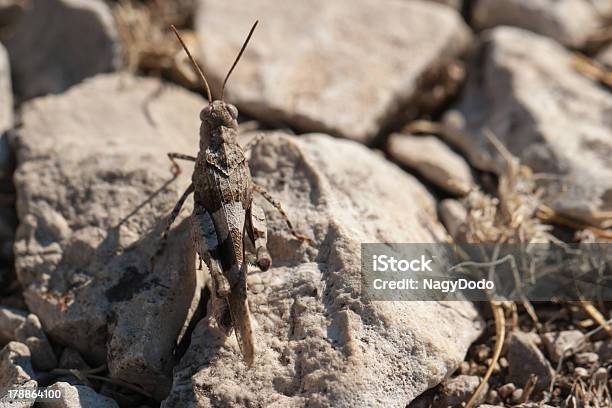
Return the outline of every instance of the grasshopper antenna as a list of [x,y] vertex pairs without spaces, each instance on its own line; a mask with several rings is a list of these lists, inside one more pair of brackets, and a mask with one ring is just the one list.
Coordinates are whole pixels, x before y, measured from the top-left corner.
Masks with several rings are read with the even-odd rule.
[[241,57],[246,48],[253,33],[255,29],[259,22],[260,21],[256,20],[251,29],[241,49],[232,65],[227,74],[223,82],[222,90],[221,95],[221,99],[223,102],[224,98],[224,92],[226,84],[230,76]]
[[174,25],[171,25],[170,28],[175,34],[180,43],[187,54],[192,64],[198,73],[201,79],[208,98],[209,104],[212,104],[212,96],[209,85],[205,77],[203,72],[191,54],[189,50]]

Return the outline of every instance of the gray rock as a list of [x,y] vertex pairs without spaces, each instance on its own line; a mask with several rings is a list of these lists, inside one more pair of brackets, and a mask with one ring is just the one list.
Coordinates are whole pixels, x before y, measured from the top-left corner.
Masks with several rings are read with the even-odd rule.
[[[110,9],[102,0],[29,0],[29,6],[24,14],[14,26],[0,37],[9,52],[15,93],[21,100],[51,93],[58,93],[90,76],[116,69],[119,64],[119,48],[116,29]],[[51,21],[62,22],[50,24]]]
[[187,173],[173,182],[166,153],[170,151],[195,152],[198,141],[199,111],[205,104],[200,96],[153,79],[140,79],[112,74],[90,79],[61,95],[34,99],[23,106],[23,125],[16,138],[18,166],[15,177],[20,223],[15,246],[17,274],[29,309],[39,317],[51,338],[78,351],[95,366],[107,361],[111,376],[156,390],[163,389],[157,383],[169,380],[171,355],[175,340],[185,321],[196,286],[194,254],[190,251],[191,238],[184,222],[171,233],[168,246],[151,271],[149,260],[156,249],[165,218],[188,183]]
[[0,306],[0,347],[12,341],[16,340],[15,334],[15,330],[26,322],[27,313],[21,310]]
[[476,0],[472,14],[472,22],[477,29],[483,29],[503,25],[514,26],[529,30],[550,37],[563,44],[573,47],[579,47],[584,45],[588,35],[604,24],[604,15],[612,10],[612,5],[606,0]]
[[21,17],[24,13],[26,4],[27,4],[25,0],[0,0],[0,30],[5,29],[11,25],[16,23]]
[[235,103],[241,111],[268,123],[285,123],[301,131],[319,131],[367,142],[385,129],[402,121],[414,119],[421,110],[435,109],[443,101],[435,100],[432,106],[427,106],[434,97],[429,93],[434,92],[433,80],[444,76],[449,62],[465,50],[471,36],[459,13],[449,7],[422,1],[385,1],[383,8],[377,0],[348,0],[281,3],[271,0],[221,2],[213,0],[201,0],[196,19],[196,27],[202,44],[205,69],[215,95],[219,98],[221,83],[245,38],[247,31],[256,19],[262,20],[226,89],[226,99]]
[[338,406],[403,407],[416,397],[448,376],[463,360],[467,348],[480,332],[482,326],[472,304],[462,302],[370,302],[360,296],[361,286],[359,253],[361,242],[431,242],[445,239],[445,234],[435,216],[435,202],[429,193],[412,177],[370,150],[356,143],[319,134],[293,137],[270,132],[252,153],[250,163],[254,178],[279,200],[300,233],[313,237],[316,244],[299,243],[290,235],[278,213],[263,202],[268,220],[269,247],[274,266],[266,272],[252,270],[248,280],[250,305],[255,323],[257,356],[253,368],[245,367],[233,335],[225,340],[205,319],[199,323],[192,337],[189,350],[175,369],[173,391],[164,403],[164,407],[225,406]]
[[46,335],[43,330],[41,323],[37,316],[33,314],[29,314],[24,322],[20,326],[15,329],[15,339],[20,342],[27,345],[30,350],[31,354],[32,365],[36,370],[47,371],[57,367],[58,362],[51,345]]
[[[553,362],[557,363],[563,355],[566,357],[573,355],[583,347],[582,341],[585,340],[585,335],[578,330],[567,330],[569,331],[553,332],[542,334],[542,340],[548,354]],[[564,355],[567,351],[568,355]]]
[[530,376],[534,374],[538,377],[538,381],[535,387],[536,392],[548,389],[554,375],[554,371],[549,362],[544,356],[535,343],[532,334],[518,331],[512,333],[507,353],[507,357],[509,364],[508,374],[506,380],[515,384],[518,388],[514,391],[513,395],[526,384]]
[[396,133],[391,135],[388,142],[388,152],[397,163],[415,170],[426,179],[441,188],[455,195],[465,195],[474,187],[475,183],[469,166],[463,157],[453,151],[443,142],[433,136],[415,136]]
[[[437,408],[458,407],[467,402],[472,396],[474,392],[479,385],[482,379],[478,376],[460,375],[449,380],[444,383],[437,400],[436,398],[433,403],[432,408]],[[484,401],[487,394],[488,386],[486,384],[479,398],[474,402],[477,404]]]
[[600,341],[594,343],[594,350],[598,353],[599,359],[603,364],[608,364],[612,359],[612,340],[607,339]]
[[59,368],[69,369],[73,369],[86,370],[91,368],[85,361],[79,352],[72,348],[66,347],[62,352],[58,364]]
[[74,386],[65,382],[56,382],[48,388],[55,390],[60,390],[62,393],[62,399],[40,403],[41,408],[118,408],[119,406],[115,401],[105,396],[99,394],[89,387],[80,385]]
[[596,60],[600,63],[604,65],[608,70],[612,70],[612,44],[610,44],[599,52],[597,55]]
[[488,32],[473,63],[475,70],[456,109],[445,116],[450,141],[466,152],[471,163],[479,169],[501,173],[506,165],[484,134],[487,128],[518,158],[537,173],[545,173],[539,179],[545,192],[544,201],[558,212],[596,225],[605,226],[609,223],[612,206],[612,142],[609,136],[612,131],[612,95],[574,70],[572,66],[572,54],[550,39],[517,28],[503,27]]
[[[17,389],[36,389],[37,383],[34,379],[34,372],[31,365],[29,348],[25,345],[17,342],[9,342],[0,352],[0,390]],[[31,407],[34,403],[34,399],[30,400],[12,401],[11,402],[8,395],[0,396],[0,407],[21,408]]]
[[515,390],[516,390],[516,386],[512,383],[507,383],[498,388],[498,392],[500,397],[504,400],[510,397]]
[[[0,45],[0,137],[7,130],[13,126],[13,101],[11,81],[11,77],[10,64],[7,51],[1,43]],[[6,155],[6,151],[4,148],[0,148],[0,177],[2,174],[2,170],[7,159]]]
[[595,364],[599,361],[599,356],[597,353],[591,352],[582,352],[584,353],[580,353],[576,354],[574,359],[575,363],[581,366],[591,366]]
[[48,339],[43,330],[40,322],[36,315],[32,314],[28,314],[20,310],[0,306],[0,347],[12,341],[16,341],[24,344],[28,347],[31,354],[32,364],[36,370],[48,371],[57,367],[57,359],[50,344]]

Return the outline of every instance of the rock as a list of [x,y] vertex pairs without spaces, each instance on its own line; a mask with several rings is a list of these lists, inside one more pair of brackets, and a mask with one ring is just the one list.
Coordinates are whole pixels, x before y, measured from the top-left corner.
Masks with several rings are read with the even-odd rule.
[[[526,384],[531,374],[535,374],[539,379],[535,387],[536,392],[548,389],[554,375],[554,371],[549,362],[535,344],[530,334],[518,331],[514,331],[510,340],[507,353],[507,357],[509,362],[509,370],[506,380],[513,383],[518,387],[522,387]],[[521,388],[517,388],[513,393],[514,395]]]
[[599,359],[599,357],[597,353],[591,352],[582,352],[584,353],[580,353],[576,354],[574,359],[575,363],[581,366],[591,366],[597,363]]
[[[89,370],[91,368],[77,350],[69,347],[65,347],[59,359],[58,367],[64,369]],[[56,382],[66,382],[72,385],[84,385],[89,386],[92,384],[85,378],[79,378],[71,374],[67,374],[55,379]]]
[[5,29],[9,26],[17,22],[21,17],[25,11],[26,1],[22,0],[0,0],[0,30]]
[[597,353],[602,364],[608,364],[612,359],[612,341],[608,339],[608,340],[599,341],[594,343],[594,351]]
[[167,215],[188,183],[189,171],[173,182],[166,153],[172,151],[195,153],[198,142],[199,111],[205,104],[201,97],[175,86],[163,85],[159,80],[114,75],[99,75],[61,94],[36,99],[23,105],[23,126],[15,138],[18,166],[15,177],[20,223],[15,246],[16,270],[29,309],[39,317],[49,337],[78,351],[95,367],[107,361],[111,377],[139,384],[150,390],[164,390],[163,382],[169,380],[174,343],[185,321],[194,293],[201,290],[196,284],[194,255],[187,223],[178,220],[165,250],[151,270],[149,260],[155,251]]
[[[480,383],[481,382],[481,378],[477,376],[461,375],[445,382],[438,397],[439,399],[435,400],[431,408],[439,408],[456,407],[461,406],[469,400]],[[481,393],[478,400],[475,401],[476,404],[483,402],[487,394],[488,386],[487,384]]]
[[49,342],[36,315],[32,314],[27,314],[19,310],[0,306],[0,347],[12,341],[16,341],[24,344],[30,349],[32,364],[37,370],[48,371],[57,367],[57,359]]
[[16,340],[15,334],[15,330],[26,322],[27,313],[17,309],[0,306],[0,347],[12,341]]
[[109,398],[99,394],[89,387],[80,385],[74,386],[65,382],[56,382],[48,388],[55,390],[60,390],[62,393],[62,398],[51,402],[46,402],[40,403],[41,408],[118,408],[119,406],[116,402]]
[[572,54],[551,40],[516,28],[502,27],[488,32],[473,63],[475,70],[456,109],[446,114],[444,120],[449,129],[448,136],[451,142],[464,151],[474,166],[486,171],[503,172],[505,165],[484,134],[488,128],[515,156],[537,173],[546,173],[546,177],[540,177],[545,203],[560,213],[596,225],[607,226],[612,208],[612,142],[609,136],[612,131],[612,95],[574,70],[572,66]]
[[[37,383],[34,379],[34,372],[31,365],[30,358],[30,352],[26,345],[16,342],[9,342],[0,352],[0,390],[17,389],[36,389]],[[24,400],[17,402],[9,400],[8,395],[4,395],[0,394],[0,407],[21,408],[31,407],[34,402],[34,398],[30,401]]]
[[44,371],[49,371],[57,367],[58,362],[51,345],[44,332],[40,321],[37,316],[33,314],[29,314],[24,322],[20,326],[15,329],[15,336],[16,340],[27,345],[31,353],[32,366],[37,370]]
[[495,390],[489,390],[489,391],[486,395],[485,402],[492,404],[500,403],[501,401],[500,397],[497,391]]
[[466,195],[475,185],[470,168],[462,156],[454,152],[443,142],[433,136],[415,136],[396,133],[390,136],[388,143],[388,151],[390,155],[397,163],[415,170],[426,179],[441,188],[455,195]]
[[[0,136],[7,130],[13,126],[13,102],[11,81],[10,66],[8,55],[5,48],[0,43]],[[5,163],[7,159],[5,148],[0,148],[0,175],[2,175],[1,169],[5,168]]]
[[523,389],[521,388],[517,388],[512,394],[510,398],[510,402],[514,405],[518,404],[520,402],[523,395]]
[[[110,9],[102,0],[29,0],[29,6],[23,16],[9,31],[0,37],[9,51],[15,95],[21,100],[51,93],[58,93],[90,76],[118,68],[120,61],[120,55],[116,29]],[[49,24],[50,21],[61,21],[61,24]]]
[[459,11],[461,11],[463,5],[463,1],[461,0],[429,0],[431,1],[449,6]]
[[504,400],[510,397],[515,390],[516,390],[516,386],[512,383],[507,383],[498,388],[498,392],[500,397]]
[[450,235],[454,238],[455,241],[465,241],[465,235],[464,226],[467,220],[467,211],[461,202],[454,199],[443,199],[439,205],[439,211],[442,221]]
[[72,348],[68,347],[63,350],[59,360],[58,367],[66,369],[73,369],[86,370],[91,368],[85,361],[78,351]]
[[550,37],[561,43],[571,47],[580,47],[584,45],[590,33],[603,26],[604,15],[612,10],[611,4],[605,4],[607,0],[515,0],[477,0],[473,8],[472,17],[472,23],[479,30],[503,25],[520,27],[542,35]]
[[574,376],[578,377],[579,378],[587,378],[589,377],[589,373],[588,370],[582,367],[575,367],[574,372]]
[[370,150],[354,142],[318,134],[293,137],[280,133],[268,133],[252,153],[250,163],[254,179],[280,201],[299,232],[313,238],[315,245],[298,242],[291,236],[277,211],[256,197],[266,210],[268,222],[268,245],[274,264],[267,272],[251,271],[248,282],[250,306],[254,318],[257,356],[252,369],[245,366],[233,335],[226,339],[203,319],[195,329],[189,349],[175,369],[173,391],[163,403],[164,407],[225,406],[337,406],[404,407],[413,399],[448,376],[463,361],[467,348],[480,332],[482,326],[472,304],[462,302],[370,302],[361,297],[360,246],[362,242],[429,242],[446,239],[435,215],[435,203],[431,195],[412,177]]
[[612,44],[610,44],[598,53],[596,59],[599,63],[603,64],[608,70],[612,70]]
[[447,72],[449,63],[463,52],[471,36],[459,13],[449,7],[421,1],[386,1],[383,8],[377,0],[352,0],[296,2],[280,4],[273,0],[223,2],[212,0],[201,0],[195,23],[202,46],[206,73],[216,96],[220,96],[221,83],[254,21],[263,18],[226,89],[226,99],[237,105],[239,110],[265,122],[279,124],[285,123],[300,131],[320,131],[366,142],[405,121],[414,119],[421,111],[435,109],[446,99],[438,100],[429,93],[445,92],[432,85],[445,77],[452,83],[455,70]]
[[[567,331],[544,333],[542,336],[543,343],[551,359],[554,363],[558,363],[561,357],[567,352],[569,356],[582,348],[582,343],[585,338],[584,334],[578,330],[569,330]],[[569,351],[573,349],[573,353]]]

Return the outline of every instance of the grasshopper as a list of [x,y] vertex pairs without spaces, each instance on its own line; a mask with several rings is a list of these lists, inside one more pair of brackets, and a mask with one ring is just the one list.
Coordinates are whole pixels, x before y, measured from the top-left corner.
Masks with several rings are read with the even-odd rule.
[[181,170],[176,160],[184,160],[196,162],[190,184],[177,202],[168,219],[156,255],[163,251],[170,228],[188,197],[194,193],[194,206],[191,221],[193,243],[200,259],[204,261],[211,275],[213,315],[219,326],[228,336],[233,326],[241,352],[247,364],[252,366],[255,356],[255,350],[251,320],[247,297],[246,277],[248,272],[245,241],[248,235],[255,249],[256,264],[263,272],[271,266],[271,258],[267,248],[267,231],[264,211],[253,200],[254,193],[259,193],[280,212],[293,236],[301,241],[310,239],[296,232],[281,205],[260,186],[253,182],[245,154],[261,140],[261,135],[250,142],[243,148],[238,144],[238,111],[236,107],[224,101],[224,89],[231,74],[242,55],[257,25],[257,20],[252,27],[244,43],[223,82],[220,100],[213,100],[210,88],[203,72],[189,51],[175,27],[171,27],[199,76],[209,103],[200,113],[200,130],[199,151],[197,157],[178,153],[168,153],[174,175],[180,174]]

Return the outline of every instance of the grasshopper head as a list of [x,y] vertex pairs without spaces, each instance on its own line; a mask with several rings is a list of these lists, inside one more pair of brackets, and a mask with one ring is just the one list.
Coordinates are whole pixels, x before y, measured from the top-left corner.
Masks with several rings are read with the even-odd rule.
[[213,129],[222,126],[229,128],[237,129],[238,127],[237,121],[238,111],[235,106],[219,100],[215,100],[200,112],[200,118],[202,122],[202,125],[212,130]]

